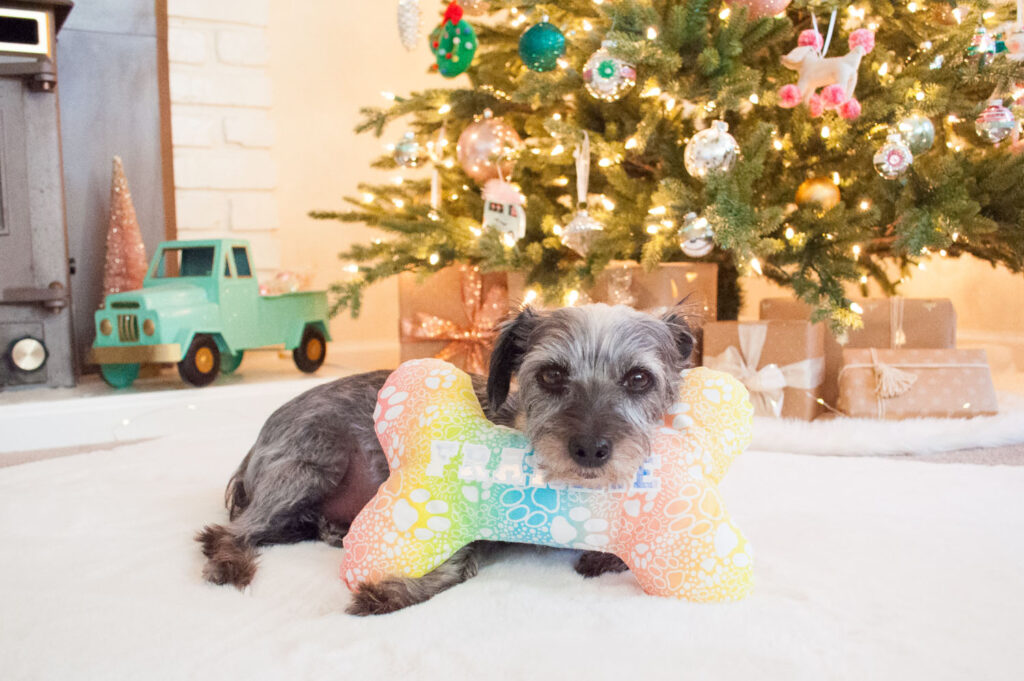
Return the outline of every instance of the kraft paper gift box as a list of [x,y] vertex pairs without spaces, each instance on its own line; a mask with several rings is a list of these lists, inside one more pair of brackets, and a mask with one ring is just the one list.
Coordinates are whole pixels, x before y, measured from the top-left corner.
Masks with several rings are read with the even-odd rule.
[[662,263],[649,273],[635,261],[613,261],[596,278],[589,295],[596,302],[629,305],[637,309],[658,313],[663,312],[686,298],[686,309],[705,320],[715,320],[717,315],[718,266],[713,263],[688,262]]
[[757,322],[711,322],[704,326],[703,366],[732,374],[747,386],[757,415],[808,420],[814,419],[822,410],[819,400],[824,379],[824,344],[825,330],[823,324],[794,320],[774,320]]
[[[956,344],[956,313],[950,299],[910,299],[894,297],[886,298],[854,299],[862,308],[863,328],[849,330],[841,341],[826,328],[825,347],[825,382],[822,393],[823,399],[832,406],[838,398],[838,374],[843,363],[843,348],[954,348]],[[760,320],[809,320],[813,309],[802,301],[790,298],[767,298],[760,302]]]
[[854,349],[843,350],[843,365],[839,377],[839,409],[850,416],[891,419],[926,417],[968,417],[998,413],[998,405],[985,350],[927,349]]
[[525,279],[521,274],[512,272],[482,272],[470,265],[457,265],[443,269],[424,278],[409,272],[399,275],[399,329],[401,362],[418,358],[437,357],[450,361],[470,373],[486,374],[494,337],[494,326],[523,300]]

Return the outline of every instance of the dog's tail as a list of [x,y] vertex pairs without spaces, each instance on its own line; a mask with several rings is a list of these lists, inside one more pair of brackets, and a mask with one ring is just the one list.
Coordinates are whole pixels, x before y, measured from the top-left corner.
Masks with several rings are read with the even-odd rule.
[[232,526],[208,525],[195,536],[195,540],[200,543],[204,555],[208,559],[203,569],[203,578],[215,584],[231,584],[241,589],[248,585],[252,580],[257,568],[256,560],[257,556],[255,548],[236,533]]
[[250,499],[244,485],[244,477],[255,448],[254,446],[248,453],[230,479],[225,490],[225,505],[228,511],[230,520],[235,520],[238,515],[249,505]]

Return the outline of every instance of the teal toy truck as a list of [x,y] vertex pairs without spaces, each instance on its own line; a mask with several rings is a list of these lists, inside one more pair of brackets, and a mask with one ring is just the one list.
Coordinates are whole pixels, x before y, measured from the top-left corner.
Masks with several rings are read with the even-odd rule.
[[226,239],[162,242],[151,262],[142,289],[108,295],[102,308],[95,313],[96,338],[89,359],[100,366],[103,379],[113,387],[127,387],[137,378],[141,364],[176,363],[181,379],[195,386],[208,385],[220,373],[231,374],[240,364],[245,350],[281,344],[293,354],[295,364],[302,372],[315,372],[322,364],[326,356],[327,328],[327,299],[325,291],[287,293],[282,295],[261,295],[246,240]]

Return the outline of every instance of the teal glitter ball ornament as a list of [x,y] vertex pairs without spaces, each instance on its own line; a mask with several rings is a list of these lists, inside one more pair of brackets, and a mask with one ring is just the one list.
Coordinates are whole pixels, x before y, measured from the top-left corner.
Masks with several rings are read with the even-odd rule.
[[523,33],[519,42],[519,54],[525,65],[532,70],[540,72],[550,71],[556,68],[558,59],[566,53],[566,39],[562,32],[555,26],[549,22],[546,15],[541,22],[532,26]]
[[446,78],[452,78],[466,71],[470,66],[477,47],[477,39],[472,26],[462,19],[464,9],[456,2],[452,2],[446,9],[442,22],[430,35],[430,47],[435,56],[437,71]]

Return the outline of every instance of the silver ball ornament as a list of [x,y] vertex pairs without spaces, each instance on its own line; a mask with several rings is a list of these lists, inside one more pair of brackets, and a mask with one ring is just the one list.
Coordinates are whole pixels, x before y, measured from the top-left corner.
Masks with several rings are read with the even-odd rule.
[[457,147],[457,157],[463,169],[473,180],[482,185],[488,180],[498,178],[508,180],[514,168],[516,158],[523,145],[522,140],[514,128],[501,118],[495,118],[489,109],[484,111],[483,115],[465,128],[458,138]]
[[412,168],[417,166],[419,162],[420,145],[416,138],[415,133],[411,132],[406,132],[395,146],[393,157],[395,161],[399,166]]
[[702,217],[698,217],[696,213],[690,212],[685,215],[678,234],[681,249],[685,255],[694,258],[699,258],[708,255],[714,248],[713,232],[707,220]]
[[575,214],[572,219],[562,230],[561,241],[566,246],[584,257],[588,255],[596,239],[604,230],[604,225],[589,215],[587,209],[580,209]]
[[1014,115],[1007,107],[1003,106],[1001,99],[994,99],[989,101],[987,106],[976,119],[975,128],[978,135],[987,142],[997,144],[1007,138],[1013,131],[1017,124]]
[[739,147],[735,139],[728,132],[728,124],[723,121],[714,121],[710,127],[695,134],[686,145],[684,153],[684,164],[688,173],[695,178],[702,179],[710,174],[726,172],[732,169],[739,155]]
[[889,135],[886,141],[873,156],[873,164],[879,175],[886,179],[895,179],[902,175],[909,168],[913,161],[913,155],[909,147],[899,134],[894,133]]
[[634,87],[636,82],[636,71],[634,65],[612,55],[608,49],[615,46],[614,41],[604,41],[601,46],[587,61],[584,66],[582,75],[586,89],[590,95],[598,99],[610,102],[616,101],[622,97]]
[[913,113],[898,121],[897,129],[911,151],[916,156],[928,151],[934,145],[935,131],[933,123],[929,118],[919,113]]

